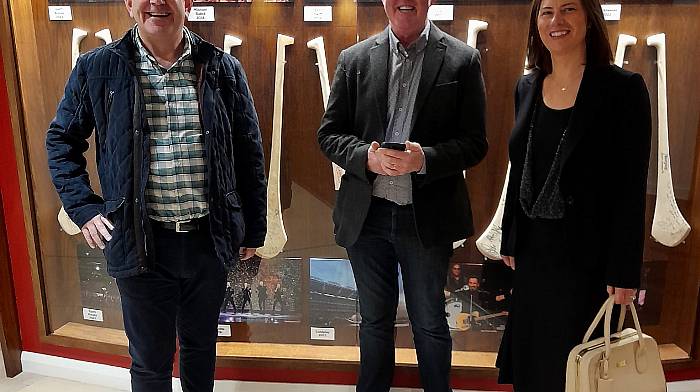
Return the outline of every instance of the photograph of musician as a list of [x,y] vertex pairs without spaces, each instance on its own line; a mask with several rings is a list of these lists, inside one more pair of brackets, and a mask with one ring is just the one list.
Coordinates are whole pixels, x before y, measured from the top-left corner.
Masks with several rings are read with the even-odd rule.
[[479,292],[479,278],[472,276],[470,277],[469,277],[467,281],[467,285],[468,287],[470,292],[473,293]]
[[614,295],[616,303],[631,303],[639,286],[644,238],[646,185],[651,141],[651,116],[649,96],[643,77],[614,66],[604,18],[599,0],[534,0],[531,10],[527,54],[532,73],[519,79],[515,95],[515,123],[509,142],[510,174],[504,213],[501,251],[505,263],[515,271],[508,323],[502,340],[497,362],[500,371],[499,382],[513,384],[516,392],[564,391],[567,356],[570,350],[581,341],[596,312],[609,295]]
[[227,281],[226,286],[227,286],[225,291],[224,300],[221,305],[220,312],[227,312],[231,311],[236,314],[237,310],[235,299],[235,295],[234,288],[230,285],[232,283]]
[[461,289],[468,284],[467,283],[463,275],[462,270],[462,265],[459,263],[455,263],[450,267],[450,271],[448,274],[447,281],[445,287],[445,294],[446,298],[453,298],[456,291]]
[[285,309],[283,299],[283,291],[282,287],[280,283],[278,283],[275,288],[273,294],[273,301],[272,310],[273,312],[277,312],[277,305],[278,303],[280,307],[279,311],[284,313]]
[[327,157],[346,171],[342,178],[333,215],[337,243],[347,249],[357,285],[360,302],[360,368],[356,391],[389,392],[394,372],[394,323],[399,299],[398,264],[402,271],[406,303],[415,344],[422,387],[429,392],[450,392],[449,379],[452,343],[446,318],[444,289],[453,242],[471,236],[474,232],[469,197],[463,172],[479,163],[488,151],[485,133],[485,92],[478,51],[442,31],[426,17],[431,0],[419,0],[406,5],[397,0],[383,0],[389,24],[384,31],[342,51],[339,56],[327,108],[318,131],[319,147]]
[[260,280],[257,290],[258,311],[264,312],[265,310],[265,306],[268,296],[267,292],[267,288],[262,280],[261,282]]
[[240,307],[242,313],[246,313],[246,305],[250,305],[250,309],[252,312],[252,303],[251,301],[252,291],[247,282],[245,282],[242,291],[241,290],[242,303]]
[[[243,68],[235,58],[183,27],[192,6],[192,0],[161,1],[125,0],[126,11],[136,24],[121,39],[81,55],[71,73],[63,95],[46,135],[49,171],[66,213],[82,232],[89,246],[104,250],[110,275],[115,277],[121,297],[124,327],[129,343],[131,386],[133,391],[171,391],[174,359],[179,352],[180,379],[184,391],[209,391],[213,390],[219,315],[226,288],[226,274],[239,260],[251,258],[266,236],[266,191],[265,164],[257,115]],[[84,153],[94,141],[102,195],[98,195],[91,186]]]
[[229,274],[228,280],[234,293],[235,307],[233,311],[223,308],[219,316],[219,323],[255,323],[278,324],[285,322],[298,322],[302,317],[302,281],[301,274],[303,262],[297,257],[282,257],[278,258],[267,259],[256,269],[237,268]]

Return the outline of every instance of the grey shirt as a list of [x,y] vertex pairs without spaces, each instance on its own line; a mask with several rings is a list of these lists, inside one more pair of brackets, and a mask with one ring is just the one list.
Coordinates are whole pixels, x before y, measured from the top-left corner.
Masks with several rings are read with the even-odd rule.
[[[426,27],[415,42],[405,48],[389,28],[390,60],[388,87],[388,126],[385,132],[385,141],[403,143],[409,139],[413,125],[412,121],[414,108],[421,75],[424,56],[429,37],[430,23],[426,21]],[[412,204],[412,190],[411,173],[399,176],[388,176],[378,175],[373,184],[373,195],[386,199],[400,205]],[[420,172],[425,173],[425,165]]]

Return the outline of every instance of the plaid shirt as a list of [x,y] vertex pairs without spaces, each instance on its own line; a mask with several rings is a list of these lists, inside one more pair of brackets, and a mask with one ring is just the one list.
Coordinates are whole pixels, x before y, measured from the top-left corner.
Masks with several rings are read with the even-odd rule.
[[200,120],[197,90],[197,79],[191,53],[191,40],[189,31],[185,28],[184,33],[184,51],[178,59],[168,70],[161,66],[142,44],[138,34],[138,29],[134,27],[136,44],[139,50],[139,57],[136,68],[144,94],[147,121],[150,129],[150,170],[146,187],[146,197],[148,216],[155,220],[172,222],[203,217],[208,213],[208,191],[206,173],[207,165]]

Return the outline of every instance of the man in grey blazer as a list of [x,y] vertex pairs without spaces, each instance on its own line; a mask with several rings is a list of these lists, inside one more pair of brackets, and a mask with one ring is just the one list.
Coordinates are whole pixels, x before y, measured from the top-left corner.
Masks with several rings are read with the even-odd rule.
[[326,156],[345,170],[333,215],[337,243],[347,249],[357,283],[362,321],[360,328],[361,363],[357,391],[389,391],[393,374],[394,360],[393,330],[398,298],[398,264],[401,269],[423,387],[428,392],[449,392],[449,372],[451,364],[451,340],[444,312],[444,286],[453,242],[473,234],[471,209],[463,171],[477,164],[486,155],[485,120],[485,94],[478,52],[443,32],[427,20],[428,0],[383,0],[390,25],[381,33],[344,50],[340,54],[327,109],[318,133],[319,145]]

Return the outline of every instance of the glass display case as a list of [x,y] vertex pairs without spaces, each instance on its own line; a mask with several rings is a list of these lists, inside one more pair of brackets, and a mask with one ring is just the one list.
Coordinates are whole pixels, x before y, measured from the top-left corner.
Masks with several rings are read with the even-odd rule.
[[[189,23],[191,30],[221,47],[227,34],[243,41],[230,49],[246,69],[260,121],[268,167],[271,152],[276,35],[284,34],[295,38],[286,53],[281,162],[279,169],[282,215],[288,239],[281,253],[258,264],[244,263],[229,273],[226,296],[220,315],[219,355],[222,366],[237,360],[269,362],[347,364],[351,368],[358,363],[358,327],[361,320],[355,284],[346,251],[335,244],[331,217],[335,199],[333,168],[317,147],[316,132],[324,110],[316,54],[306,42],[323,36],[331,81],[340,50],[384,29],[387,23],[381,3],[347,0],[333,2],[333,22],[303,22],[303,2],[279,4],[256,0],[251,2],[214,1],[216,22]],[[111,354],[126,354],[118,288],[107,272],[102,252],[88,248],[80,235],[72,236],[62,230],[57,218],[61,205],[48,175],[44,139],[71,67],[72,32],[77,27],[89,33],[78,45],[81,53],[105,43],[94,34],[107,27],[116,40],[133,25],[121,2],[71,3],[73,21],[48,21],[47,0],[9,0],[9,9],[14,28],[11,40],[16,57],[19,111],[23,127],[14,129],[14,137],[22,142],[17,157],[23,181],[29,255],[40,340],[46,344],[83,348]],[[649,236],[645,248],[642,286],[637,301],[644,330],[658,340],[666,363],[690,360],[697,334],[696,326],[700,248],[700,190],[697,145],[700,116],[700,58],[696,43],[700,36],[700,5],[696,2],[666,1],[622,2],[621,20],[607,22],[614,53],[619,33],[636,36],[637,44],[628,47],[622,67],[643,74],[652,100],[655,147],[658,133],[657,98],[657,50],[644,42],[649,35],[665,32],[669,138],[675,196],[681,213],[694,229],[686,240],[674,247],[662,245]],[[436,22],[441,29],[465,41],[469,19],[489,22],[473,41],[480,52],[487,91],[487,131],[490,147],[487,158],[468,173],[476,235],[454,250],[445,287],[445,313],[453,340],[453,365],[457,375],[493,374],[496,355],[507,317],[512,272],[499,261],[486,259],[473,243],[490,223],[498,204],[507,167],[507,142],[513,121],[513,87],[522,72],[530,2],[495,0],[474,2],[454,1],[453,20]],[[405,305],[401,301],[395,325],[398,364],[407,367],[415,366],[415,352]],[[658,151],[654,146],[649,173],[646,234],[650,234],[655,209]],[[92,183],[99,190],[92,145],[87,154]]]

